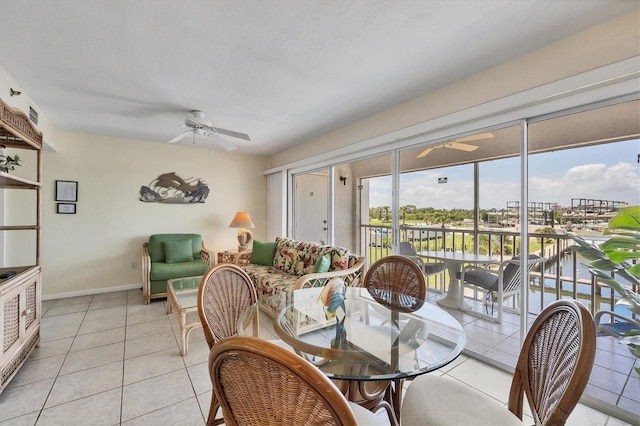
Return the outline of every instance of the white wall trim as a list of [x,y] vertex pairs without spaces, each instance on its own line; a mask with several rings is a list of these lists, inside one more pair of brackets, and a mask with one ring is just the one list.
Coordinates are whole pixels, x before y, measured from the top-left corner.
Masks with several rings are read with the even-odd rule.
[[[89,289],[76,291],[42,295],[42,301],[48,300],[59,299],[83,296],[101,294],[114,292],[131,290],[142,289],[142,282],[137,284],[132,284],[117,286],[109,287],[105,287],[97,289]],[[141,302],[142,300],[142,292],[141,294]]]

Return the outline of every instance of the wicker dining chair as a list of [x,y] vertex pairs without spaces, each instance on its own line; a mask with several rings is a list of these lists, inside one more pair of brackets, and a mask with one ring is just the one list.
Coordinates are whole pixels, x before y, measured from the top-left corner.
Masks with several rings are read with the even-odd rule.
[[[376,302],[386,307],[397,314],[414,312],[422,307],[426,298],[426,286],[425,277],[419,265],[406,256],[396,255],[391,255],[378,259],[368,269],[363,280],[363,285]],[[383,391],[392,395],[382,406],[387,410],[390,421],[395,421],[395,414],[392,406],[389,402],[395,393],[402,392],[402,380],[369,382],[367,390],[371,395],[378,394]],[[401,337],[397,331],[400,325],[398,323],[399,317],[388,324],[384,322],[379,326],[386,328],[388,333],[400,342]],[[370,314],[369,309],[376,311],[376,305],[367,305],[364,314],[365,322],[370,323]],[[409,345],[404,347],[413,350]]]
[[391,255],[379,259],[370,266],[365,275],[363,285],[377,302],[401,312],[413,312],[422,306],[426,297],[426,286],[424,274],[418,265],[408,257],[397,255]]
[[[210,349],[223,339],[238,334],[239,321],[244,312],[257,303],[257,297],[252,281],[241,268],[233,264],[217,264],[206,272],[201,281],[199,288],[197,301],[199,317],[203,327],[205,338]],[[220,405],[212,393],[209,415],[208,424],[223,424],[222,418],[214,419]],[[254,335],[258,333],[258,313],[255,312],[249,316],[253,322],[252,326]]]
[[303,358],[272,342],[249,336],[235,336],[224,340],[214,346],[209,357],[209,371],[213,386],[213,392],[222,407],[225,425],[375,425],[388,424],[383,417],[377,415],[354,403],[348,402],[346,398],[324,373]]
[[563,425],[578,402],[587,384],[594,360],[596,347],[596,333],[592,315],[583,305],[574,300],[565,299],[553,302],[538,315],[526,337],[518,359],[511,385],[507,409],[496,400],[456,380],[428,374],[415,379],[407,388],[401,411],[401,416],[405,424],[473,425],[498,425],[523,424],[523,398],[526,394],[535,425]]

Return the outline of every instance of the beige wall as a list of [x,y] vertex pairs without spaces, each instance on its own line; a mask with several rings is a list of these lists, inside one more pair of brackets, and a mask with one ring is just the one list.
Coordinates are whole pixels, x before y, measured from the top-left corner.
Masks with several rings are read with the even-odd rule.
[[[255,224],[254,236],[263,240],[266,234],[267,179],[262,173],[266,166],[265,158],[173,145],[120,139],[59,131],[56,152],[44,152],[43,207],[43,246],[42,251],[43,295],[103,291],[109,287],[129,286],[141,282],[140,261],[142,244],[152,233],[181,232],[201,233],[208,248],[218,251],[237,247],[236,230],[227,227],[237,210],[249,211]],[[182,178],[201,178],[209,185],[210,193],[204,204],[176,204],[146,203],[139,200],[139,188],[166,172],[174,172]],[[80,182],[76,215],[56,214],[55,180],[70,180]],[[130,268],[132,261],[136,263],[135,269]]]
[[613,63],[640,55],[640,10],[639,10],[519,58],[403,104],[295,146],[271,157],[269,167],[275,168],[322,153],[367,140],[475,106],[482,104]]

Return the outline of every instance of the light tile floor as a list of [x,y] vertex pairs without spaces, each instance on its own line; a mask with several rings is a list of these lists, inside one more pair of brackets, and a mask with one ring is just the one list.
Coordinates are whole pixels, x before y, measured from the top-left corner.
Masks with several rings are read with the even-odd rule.
[[[640,367],[640,359],[631,354],[627,347],[609,336],[597,336],[595,361],[584,394],[585,398],[590,398],[610,413],[619,412],[626,419],[640,425],[640,378],[633,367]],[[466,351],[474,353],[476,359],[478,354],[491,362],[496,362],[513,369],[517,361],[520,345],[520,317],[519,313],[505,312],[503,322],[499,324],[456,309],[447,309],[463,326],[467,335]],[[434,304],[443,294],[431,290],[428,294],[428,300]],[[474,310],[483,311],[482,302],[475,302]],[[529,324],[534,321],[535,315],[530,315]],[[469,298],[469,303],[473,304]]]
[[[20,371],[0,396],[0,426],[15,425],[204,425],[208,412],[211,390],[207,367],[208,348],[201,329],[194,330],[190,337],[189,354],[180,357],[178,345],[179,329],[175,314],[166,315],[165,300],[154,301],[149,305],[143,305],[141,290],[128,291],[47,301],[43,302],[41,343]],[[509,374],[462,355],[453,363],[439,371],[464,382],[505,403],[511,379]],[[627,424],[580,404],[569,418],[568,425],[622,425]],[[263,338],[276,339],[267,316],[262,316],[260,334]]]

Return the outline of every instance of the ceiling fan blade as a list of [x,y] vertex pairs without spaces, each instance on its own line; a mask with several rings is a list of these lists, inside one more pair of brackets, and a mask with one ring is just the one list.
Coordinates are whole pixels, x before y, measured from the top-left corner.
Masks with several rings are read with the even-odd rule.
[[489,132],[486,132],[459,138],[451,141],[437,144],[431,146],[427,148],[415,158],[423,158],[436,148],[440,148],[444,147],[456,149],[468,152],[475,151],[478,147],[478,146],[462,143],[460,142],[467,142],[477,140],[488,139],[494,137],[493,133]]
[[174,143],[179,141],[184,138],[187,134],[192,133],[192,130],[188,130],[181,133],[169,141],[168,142],[169,144]]
[[212,128],[216,133],[220,134],[237,138],[249,141],[251,141],[250,137],[246,134],[234,131],[221,128],[214,127]]
[[494,137],[493,133],[489,132],[485,132],[464,137],[453,140],[453,142],[468,142],[476,140],[488,139]]
[[434,145],[427,148],[415,158],[422,158],[429,154],[432,151],[438,146],[436,145]]
[[454,141],[455,142],[450,142],[445,144],[445,146],[451,148],[468,152],[474,151],[479,148],[478,147],[478,146],[456,142]]
[[212,127],[210,122],[202,111],[196,110],[192,110],[190,115],[186,117],[184,123],[180,126],[189,128],[189,129],[169,142],[172,143],[178,141],[188,133],[193,133],[194,137],[194,147],[195,145],[195,133],[213,138],[216,143],[227,151],[233,151],[237,149],[236,145],[222,137],[221,135],[224,135],[250,141],[249,135],[227,129]]
[[215,132],[212,132],[207,134],[209,136],[213,138],[217,144],[227,151],[233,151],[237,149],[237,146],[230,142],[226,140]]

